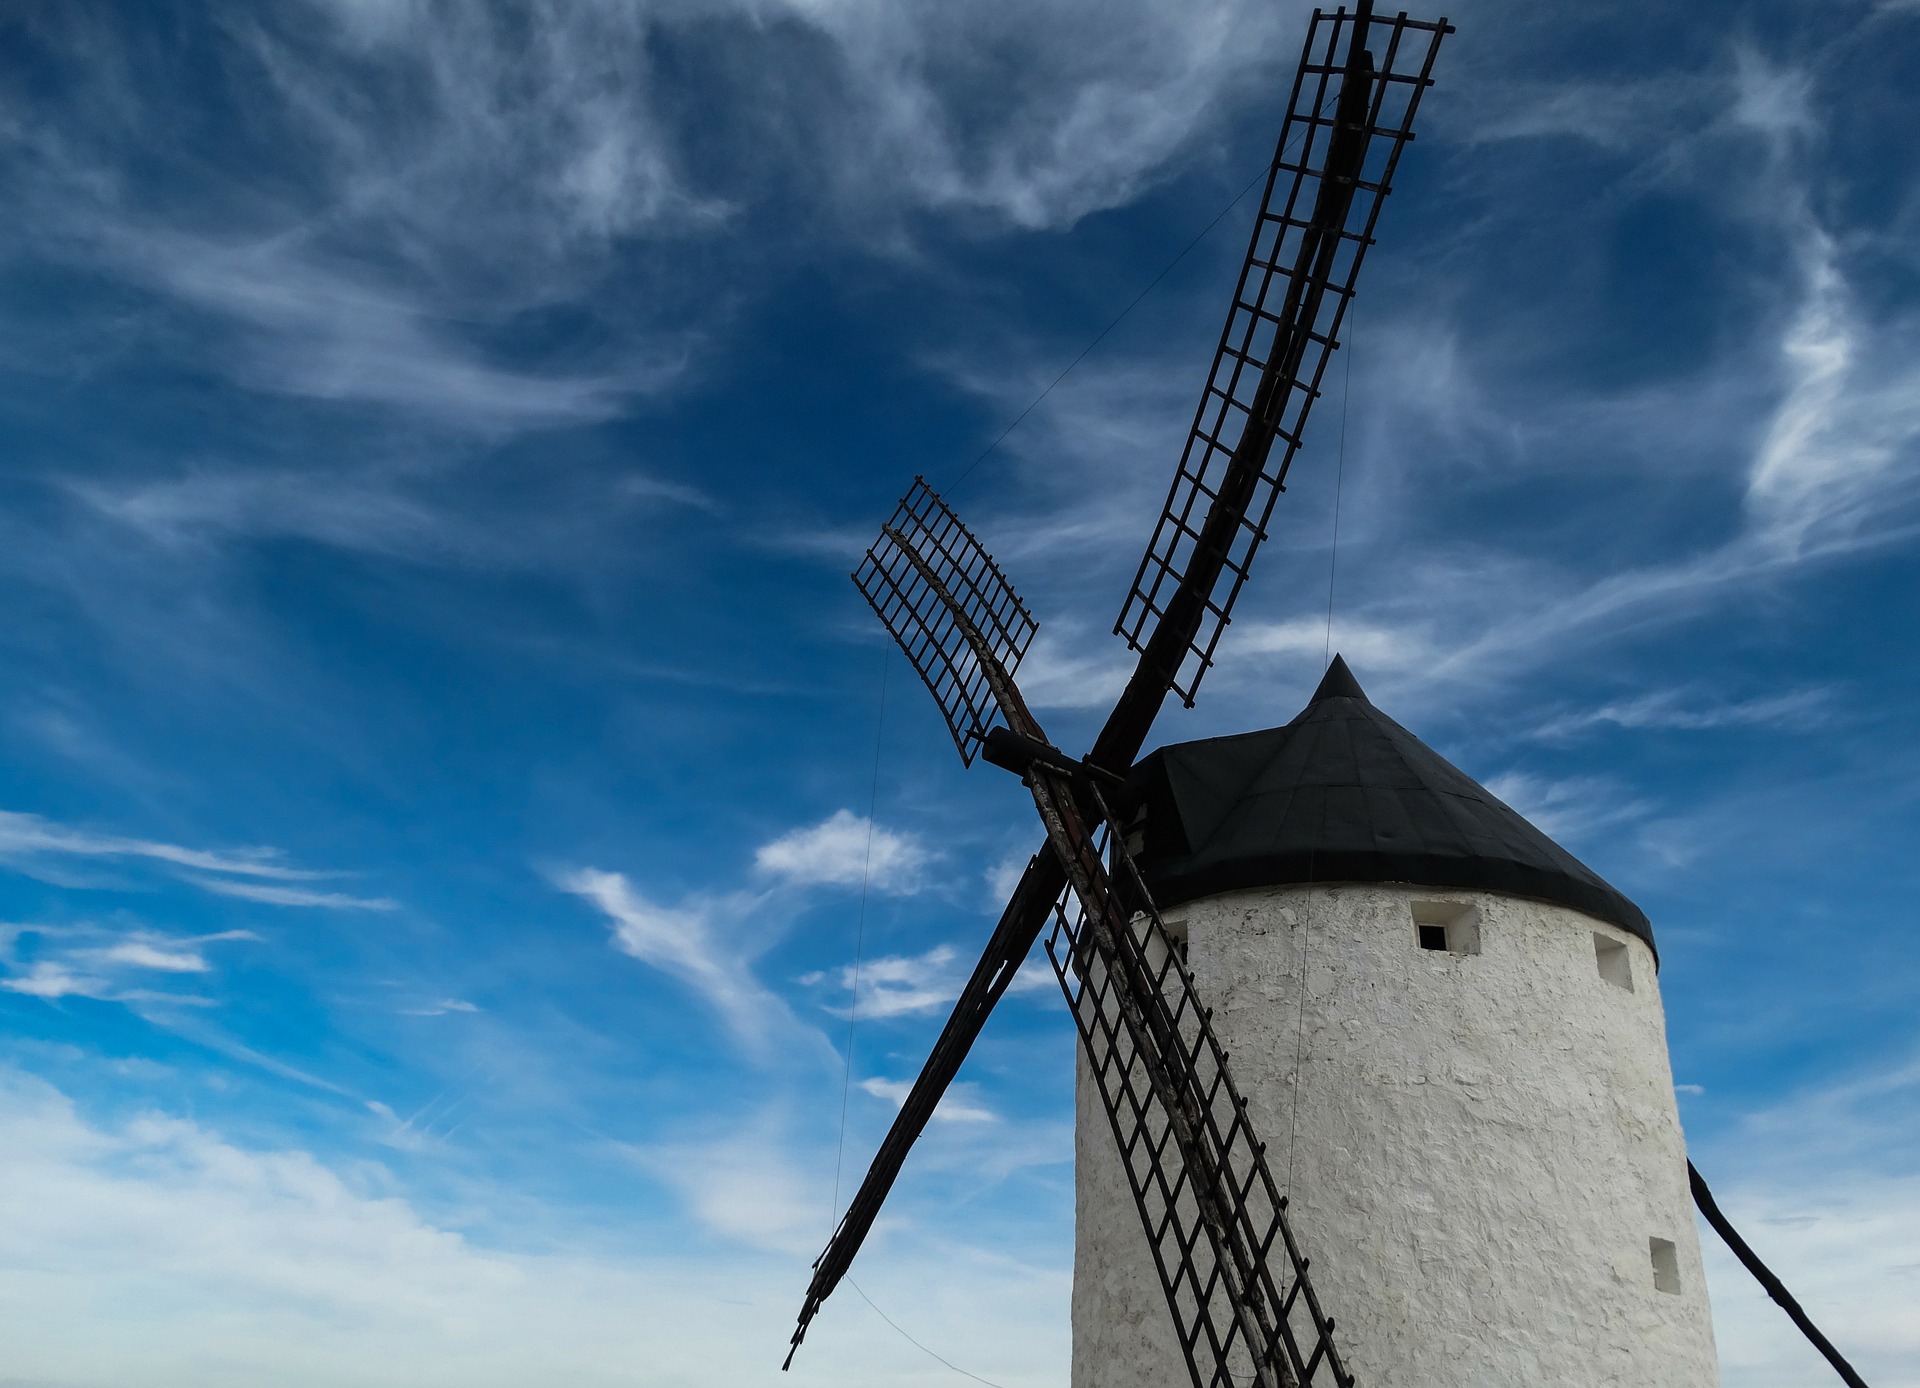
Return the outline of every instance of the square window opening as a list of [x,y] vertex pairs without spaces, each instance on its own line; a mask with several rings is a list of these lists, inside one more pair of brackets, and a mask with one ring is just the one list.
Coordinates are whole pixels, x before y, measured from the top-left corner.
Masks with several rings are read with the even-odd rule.
[[1595,932],[1593,936],[1597,968],[1600,977],[1611,984],[1629,992],[1635,991],[1630,954],[1624,943],[1608,935]]
[[1455,902],[1415,901],[1411,909],[1418,944],[1424,950],[1444,951],[1455,955],[1472,955],[1480,953],[1480,936],[1478,912],[1476,908]]
[[1677,1294],[1682,1290],[1675,1242],[1655,1237],[1649,1240],[1650,1257],[1655,1288],[1664,1293]]

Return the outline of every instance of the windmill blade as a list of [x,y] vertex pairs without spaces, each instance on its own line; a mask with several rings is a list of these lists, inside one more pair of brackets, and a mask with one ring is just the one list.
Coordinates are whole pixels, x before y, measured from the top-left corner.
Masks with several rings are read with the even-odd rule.
[[[964,760],[985,741],[991,720],[1002,719],[1009,734],[987,745],[996,763],[1020,770],[1047,830],[1053,873],[1032,862],[915,1090],[814,1271],[792,1341],[789,1365],[816,1313],[849,1268],[909,1150],[1016,971],[1050,900],[1057,925],[1049,949],[1109,1114],[1196,1388],[1231,1385],[1247,1371],[1258,1388],[1301,1388],[1326,1366],[1338,1388],[1347,1384],[1284,1218],[1284,1210],[1210,1027],[1125,846],[1112,835],[1112,814],[1099,788],[1113,773],[1077,762],[1050,746],[1015,685],[1003,651],[1017,659],[1032,634],[1032,619],[984,548],[921,478],[917,480],[854,576],[939,703]],[[1268,1264],[1277,1242],[1294,1262],[1284,1297]],[[1105,866],[1108,853],[1125,871],[1118,891]],[[1299,1306],[1308,1310],[1303,1329],[1293,1323]]]
[[[1315,14],[1251,247],[1179,473],[1116,629],[1142,654],[1084,765],[1124,773],[1142,745],[1170,687],[1190,704],[1281,490],[1446,22],[1372,21],[1370,0],[1355,13]],[[1070,882],[1071,855],[1048,817],[1050,849],[1035,856],[813,1276],[793,1344],[849,1267],[914,1142],[1051,914],[1057,925],[1050,945],[1118,1139],[1196,1385],[1197,1349],[1221,1367],[1209,1383],[1233,1382],[1226,1364],[1239,1353],[1260,1377],[1310,1385],[1321,1370],[1349,1383],[1243,1108],[1181,966],[1173,983],[1126,987],[1135,1005],[1120,1008],[1113,983],[1140,977],[1166,933],[1121,845],[1127,899],[1145,903],[1149,925],[1109,928],[1082,881]],[[855,581],[933,694],[964,762],[970,764],[995,720],[1044,742],[1011,681],[1036,624],[985,550],[921,478],[856,572]],[[1046,818],[1051,795],[1072,807],[1073,787],[1043,770],[1028,778]],[[1266,1273],[1266,1260],[1277,1245],[1287,1252],[1284,1290]],[[1097,850],[1074,877],[1105,882]],[[1222,1329],[1216,1298],[1232,1291],[1233,1322]],[[1374,62],[1368,35],[1385,35],[1384,62]],[[1222,572],[1234,575],[1223,601],[1212,596]],[[1186,1133],[1169,1158],[1168,1132]],[[1077,915],[1060,905],[1071,885]]]
[[1228,316],[1175,479],[1114,630],[1143,655],[1141,670],[1192,705],[1284,484],[1350,303],[1358,272],[1423,93],[1440,43],[1453,28],[1444,20],[1373,19],[1370,0],[1361,0],[1356,11],[1314,12],[1267,187]]
[[[1045,736],[1013,683],[1012,674],[1038,627],[991,555],[922,477],[917,477],[852,577],[938,704],[963,762],[970,765],[995,721],[1044,746]],[[812,1319],[849,1268],[905,1160],[998,1001],[1026,958],[1065,879],[1057,863],[1042,862],[1043,855],[1029,865],[925,1065],[822,1256],[817,1261],[786,1361],[789,1365]]]
[[922,477],[918,477],[852,576],[854,582],[904,652],[939,707],[964,763],[970,765],[992,723],[1009,720],[1008,701],[1012,676],[1037,630],[1037,624],[987,550]]
[[845,1275],[900,1172],[908,1154],[926,1126],[997,1003],[1004,994],[1048,919],[1049,908],[1066,881],[1057,857],[1044,850],[1031,861],[930,1054],[826,1248],[816,1263],[787,1359],[789,1365],[815,1313]]
[[[1068,864],[1073,890],[1054,905],[1054,929],[1045,946],[1069,1005],[1123,1164],[1194,1388],[1311,1388],[1314,1384],[1352,1385],[1333,1341],[1334,1322],[1320,1308],[1279,1192],[1193,980],[1104,805],[1101,831],[1080,873]],[[1101,871],[1102,856],[1113,861],[1115,878]]]

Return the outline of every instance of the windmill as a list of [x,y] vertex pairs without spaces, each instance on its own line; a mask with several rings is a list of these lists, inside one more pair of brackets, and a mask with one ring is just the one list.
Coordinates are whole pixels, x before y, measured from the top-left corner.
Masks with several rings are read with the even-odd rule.
[[1260,545],[1343,325],[1360,266],[1449,23],[1375,15],[1363,0],[1352,11],[1314,12],[1248,251],[1179,467],[1115,628],[1140,658],[1087,757],[1075,759],[1052,745],[1013,681],[1037,624],[991,556],[925,480],[916,480],[853,578],[936,699],[964,763],[980,756],[1023,777],[1046,831],[916,1082],[815,1270],[792,1342],[796,1351],[812,1319],[845,1274],[906,1158],[990,1014],[1043,930],[1117,1149],[1193,1384],[1350,1384],[1276,1183],[1214,1028],[1126,842],[1126,817],[1139,803],[1125,778],[1169,692],[1191,706]]

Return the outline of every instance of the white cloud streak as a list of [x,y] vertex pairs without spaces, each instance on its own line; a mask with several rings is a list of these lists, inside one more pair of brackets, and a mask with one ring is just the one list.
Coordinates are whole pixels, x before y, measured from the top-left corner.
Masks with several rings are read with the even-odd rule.
[[159,946],[145,940],[128,940],[102,951],[99,957],[106,963],[178,973],[206,973],[211,967],[203,955],[197,951]]
[[263,848],[217,851],[190,848],[166,842],[93,832],[56,824],[34,814],[0,811],[0,858],[31,874],[52,858],[144,860],[183,870],[175,873],[181,880],[213,894],[286,907],[392,911],[400,904],[388,898],[371,898],[292,885],[340,876],[334,872],[299,869],[285,865],[278,850]]
[[[1920,1054],[1910,1052],[1850,1077],[1810,1087],[1746,1117],[1695,1148],[1697,1161],[1730,1219],[1871,1384],[1920,1385],[1920,1324],[1911,1313],[1920,1296],[1920,1179],[1908,1159],[1920,1134]],[[1792,1388],[1831,1371],[1710,1231],[1702,1230],[1724,1378],[1728,1388]]]
[[[778,217],[783,243],[825,228],[898,252],[914,215],[930,210],[1004,226],[1054,229],[1127,201],[1162,175],[1213,125],[1217,109],[1266,76],[1289,15],[1239,0],[1180,6],[1145,0],[1108,7],[1097,26],[1070,0],[1026,6],[731,0],[693,7],[594,0],[527,8],[509,21],[487,7],[315,2],[215,11],[210,34],[231,99],[277,151],[271,170],[248,166],[246,152],[196,143],[200,133],[179,121],[181,78],[102,25],[53,25],[48,46],[77,55],[76,107],[13,112],[27,160],[37,254],[89,263],[150,288],[223,330],[208,348],[236,378],[259,389],[396,410],[447,430],[494,433],[603,419],[679,380],[710,325],[731,312],[760,267],[733,263],[740,292],[686,294],[671,251],[733,234],[746,216]],[[611,345],[594,361],[545,371],[498,345],[519,320],[610,299]],[[129,169],[130,153],[158,142],[183,148],[167,198]],[[1011,79],[1003,56],[1016,51],[1026,71]],[[740,235],[727,255],[767,241]],[[697,105],[676,83],[701,82]]]
[[[860,1019],[872,1020],[937,1011],[955,1000],[966,975],[953,946],[942,944],[918,956],[883,956],[865,961],[858,972],[859,997],[848,1005],[856,1006]],[[851,995],[856,982],[855,970],[850,966],[838,970],[838,984]]]
[[88,857],[133,857],[154,860],[174,866],[276,881],[306,881],[331,875],[326,873],[295,869],[274,861],[279,855],[276,849],[258,848],[221,852],[192,849],[164,842],[93,833],[60,826],[34,814],[0,811],[0,856],[10,857],[47,854]]
[[[932,1117],[937,1121],[967,1123],[998,1122],[999,1116],[975,1100],[966,1097],[973,1087],[956,1083],[947,1087]],[[897,1109],[902,1107],[912,1088],[911,1081],[894,1081],[877,1076],[860,1081],[860,1087],[864,1092],[890,1103]]]
[[[865,960],[857,970],[849,964],[827,973],[810,974],[798,980],[805,986],[817,985],[829,979],[844,996],[832,1009],[843,1016],[852,1007],[862,1022],[943,1011],[957,998],[972,966],[951,944],[940,944],[919,955],[891,955]],[[1055,983],[1043,957],[1036,951],[1009,986],[1009,993],[1049,989]]]
[[1045,632],[1035,638],[1017,674],[1021,691],[1033,707],[1052,709],[1088,709],[1109,707],[1125,685],[1136,662],[1129,651],[1110,640],[1083,649],[1062,640],[1057,632]]
[[401,1009],[401,1015],[420,1017],[434,1017],[452,1014],[473,1014],[481,1011],[480,1007],[471,1001],[455,998],[445,998],[436,1002],[413,1008]]
[[[47,1084],[0,1071],[0,1342],[7,1344],[7,1374],[27,1382],[192,1382],[205,1388],[250,1388],[266,1381],[294,1388],[514,1388],[559,1377],[585,1388],[632,1384],[636,1362],[658,1383],[771,1382],[877,1388],[925,1373],[926,1358],[852,1303],[838,1313],[857,1334],[816,1338],[788,1376],[777,1374],[792,1320],[793,1259],[815,1252],[827,1217],[825,1171],[780,1178],[766,1164],[778,1146],[683,1149],[717,1174],[706,1212],[749,1235],[752,1216],[776,1217],[790,1233],[777,1254],[703,1244],[695,1253],[662,1246],[659,1229],[624,1212],[593,1218],[593,1235],[542,1210],[536,1249],[490,1246],[484,1237],[447,1226],[409,1198],[392,1173],[364,1162],[334,1164],[305,1149],[238,1146],[202,1124],[150,1111],[110,1122],[89,1121]],[[1065,1372],[1067,1273],[921,1238],[910,1249],[870,1248],[874,1298],[918,1336],[1011,1388],[1040,1388]],[[106,1316],[112,1306],[164,1306],[160,1319]],[[940,1287],[939,1296],[899,1299],[885,1286]],[[523,1194],[482,1196],[482,1206],[525,1206]],[[792,1216],[768,1192],[770,1179],[794,1201]],[[1003,1348],[961,1351],[986,1334]]]
[[388,898],[364,898],[336,892],[324,892],[259,883],[196,877],[189,877],[195,884],[212,893],[286,907],[355,910],[390,911],[398,909],[400,903]]
[[1645,817],[1650,809],[1644,802],[1623,797],[1618,786],[1600,777],[1575,777],[1556,779],[1521,771],[1511,771],[1487,779],[1486,788],[1550,837],[1565,842],[1586,838],[1608,828]]
[[1532,734],[1543,741],[1565,742],[1602,725],[1626,729],[1663,729],[1692,731],[1760,727],[1808,728],[1817,725],[1827,716],[1832,694],[1828,689],[1814,688],[1743,700],[1727,701],[1702,700],[1689,691],[1677,689],[1661,690],[1591,709],[1558,715],[1542,723]]
[[[0,928],[0,965],[10,972],[0,979],[0,989],[52,1001],[72,996],[121,1003],[151,1003],[208,1006],[213,1001],[203,996],[160,991],[143,984],[144,977],[156,974],[181,980],[212,974],[214,967],[200,947],[209,943],[259,940],[252,932],[239,930],[187,937],[168,936],[148,929],[119,934],[94,926],[50,926],[8,925]],[[21,951],[21,940],[31,938],[37,944],[30,956]]]
[[881,827],[843,808],[816,825],[792,830],[761,846],[755,853],[756,868],[769,876],[798,885],[870,886],[882,892],[909,893],[917,890],[930,855],[913,835]]
[[1317,664],[1327,652],[1346,656],[1350,662],[1368,669],[1397,673],[1416,669],[1434,659],[1430,642],[1418,630],[1380,625],[1365,620],[1336,617],[1332,627],[1330,644],[1326,619],[1309,616],[1274,622],[1251,621],[1232,625],[1223,639],[1223,648],[1238,657],[1284,657],[1297,666],[1305,657]]
[[128,229],[119,236],[119,263],[187,305],[226,319],[238,331],[240,347],[231,354],[231,369],[242,384],[327,401],[354,401],[419,413],[480,433],[602,420],[618,413],[624,396],[659,389],[677,373],[683,362],[662,348],[654,361],[631,364],[619,375],[569,377],[503,369],[453,335],[414,291],[373,281],[366,270],[318,261],[299,241],[276,237],[254,242],[226,243],[149,229]]
[[633,1150],[631,1154],[648,1172],[678,1194],[696,1218],[710,1230],[732,1241],[796,1256],[817,1254],[825,1211],[822,1195],[830,1191],[830,1172],[817,1165],[810,1168],[798,1155],[797,1138],[770,1112],[763,1112],[742,1128],[720,1137]]
[[699,900],[669,908],[646,899],[622,873],[586,868],[556,874],[556,885],[591,902],[609,918],[614,948],[675,978],[710,1005],[737,1040],[756,1051],[765,1051],[776,1033],[795,1025],[786,1004],[752,977],[749,957],[739,944],[722,939],[717,926],[755,908],[759,899],[744,896],[721,903]]

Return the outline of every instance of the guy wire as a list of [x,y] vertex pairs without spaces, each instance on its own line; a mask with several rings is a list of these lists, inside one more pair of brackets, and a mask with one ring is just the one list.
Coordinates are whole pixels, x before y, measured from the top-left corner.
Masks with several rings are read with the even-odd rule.
[[1346,310],[1349,327],[1346,342],[1347,358],[1345,363],[1341,423],[1338,449],[1329,566],[1329,577],[1325,643],[1323,649],[1323,671],[1331,659],[1331,634],[1333,622],[1345,455],[1353,357],[1357,349],[1357,309],[1350,300]]
[[956,489],[977,466],[996,450],[999,445],[1132,311],[1246,196],[1270,171],[1264,167],[1216,214],[1056,376],[967,466],[949,487],[949,491]]
[[[1299,1098],[1304,1081],[1304,1016],[1308,985],[1317,846],[1325,826],[1326,804],[1323,799],[1318,827],[1309,856],[1301,945],[1301,957],[1296,1025],[1296,1048],[1291,1086],[1287,1175],[1284,1190],[1291,1196],[1297,1144]],[[1347,311],[1348,331],[1344,347],[1348,354],[1344,368],[1343,394],[1330,551],[1328,600],[1325,641],[1323,647],[1323,672],[1330,664],[1337,556],[1353,354],[1356,345],[1357,317],[1349,300]]]
[[845,1279],[877,1315],[906,1340],[955,1373],[991,1388],[1002,1388],[1000,1385],[961,1368],[920,1342],[895,1322],[871,1300],[860,1286],[850,1276]]
[[869,890],[871,855],[877,809],[877,789],[880,770],[888,680],[892,646],[888,642],[883,648],[883,660],[870,787],[869,808],[861,890],[857,915],[856,940],[852,972],[845,1061],[830,1224],[837,1223],[839,1216],[838,1198],[841,1182],[860,983],[863,958],[864,926]]
[[[863,858],[863,874],[857,919],[839,1126],[836,1153],[831,1223],[836,1223],[840,1214],[838,1200],[842,1175],[864,945],[864,925],[870,885],[871,856],[877,810],[877,791],[882,756],[884,725],[892,647],[890,643],[884,648],[870,786],[866,842]],[[913,1337],[883,1312],[850,1276],[844,1279],[881,1319],[911,1344],[956,1373],[992,1388],[1001,1386],[957,1366]]]
[[957,488],[1051,393],[1144,299],[1264,179],[1270,176],[1275,164],[1285,160],[1284,149],[1257,172],[1220,210],[1058,374],[961,472],[947,488],[950,493]]

